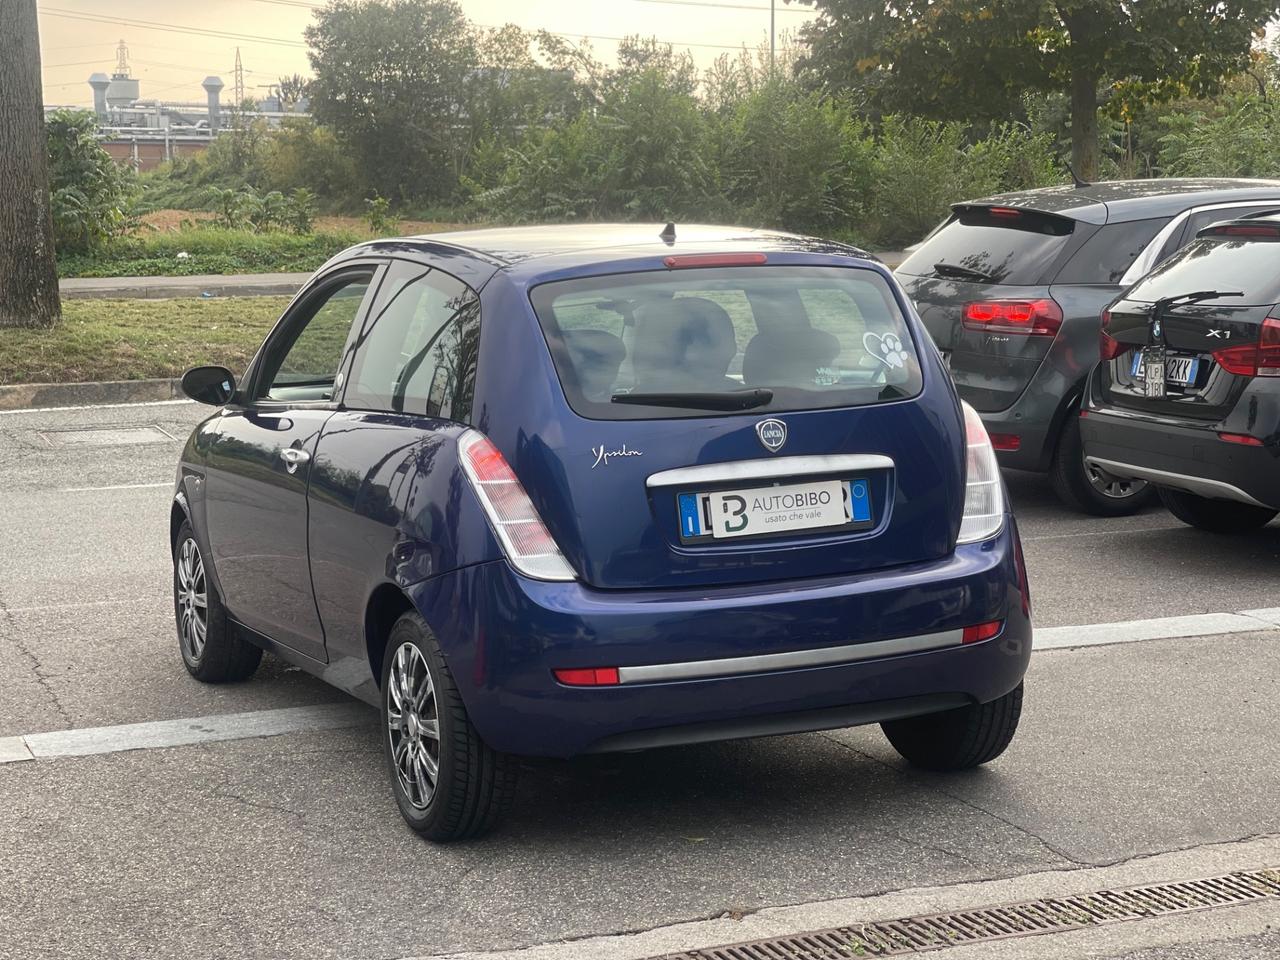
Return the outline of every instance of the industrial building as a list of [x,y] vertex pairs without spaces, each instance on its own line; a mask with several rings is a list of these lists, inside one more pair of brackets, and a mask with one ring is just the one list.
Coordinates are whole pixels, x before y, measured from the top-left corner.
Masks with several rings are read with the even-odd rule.
[[[203,151],[219,133],[250,122],[263,121],[274,127],[287,117],[307,116],[308,101],[304,97],[295,104],[285,105],[276,93],[255,101],[256,110],[244,110],[244,97],[224,105],[222,95],[226,85],[219,76],[208,76],[201,82],[207,96],[203,102],[184,102],[142,98],[141,82],[130,75],[127,46],[122,40],[117,50],[117,65],[110,77],[101,72],[92,74],[87,81],[93,91],[94,111],[98,119],[100,140],[110,155],[120,163],[129,163],[139,170],[149,170],[168,160]],[[242,79],[235,89],[243,90]]]

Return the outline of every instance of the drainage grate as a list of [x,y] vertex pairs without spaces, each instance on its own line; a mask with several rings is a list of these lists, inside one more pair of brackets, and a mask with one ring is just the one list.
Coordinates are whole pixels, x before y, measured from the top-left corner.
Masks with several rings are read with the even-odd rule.
[[861,957],[899,956],[1000,939],[1074,930],[1104,924],[1280,898],[1280,867],[1218,877],[1058,898],[1048,898],[1001,906],[852,925],[795,935],[672,954],[654,960],[849,960]]
[[49,445],[57,447],[97,447],[130,445],[152,443],[172,443],[174,438],[157,426],[140,426],[119,428],[98,428],[58,431],[44,431],[39,434]]

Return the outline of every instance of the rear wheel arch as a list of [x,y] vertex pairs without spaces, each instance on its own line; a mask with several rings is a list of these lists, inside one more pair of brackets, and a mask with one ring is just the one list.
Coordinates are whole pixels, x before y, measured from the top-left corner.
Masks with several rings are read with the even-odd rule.
[[184,498],[180,496],[175,498],[171,506],[169,536],[171,555],[175,553],[177,548],[178,535],[183,523],[191,520]]
[[391,583],[382,583],[373,591],[367,604],[364,618],[366,649],[370,669],[376,684],[381,688],[383,669],[383,662],[387,641],[393,627],[402,615],[415,609],[414,605],[400,587]]

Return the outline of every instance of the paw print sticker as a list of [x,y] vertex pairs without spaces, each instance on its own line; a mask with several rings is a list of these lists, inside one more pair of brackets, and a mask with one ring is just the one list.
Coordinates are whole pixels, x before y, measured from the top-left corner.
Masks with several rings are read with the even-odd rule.
[[864,349],[891,369],[900,369],[904,368],[909,357],[903,346],[901,339],[895,334],[891,333],[881,335],[870,332],[866,332],[863,339]]

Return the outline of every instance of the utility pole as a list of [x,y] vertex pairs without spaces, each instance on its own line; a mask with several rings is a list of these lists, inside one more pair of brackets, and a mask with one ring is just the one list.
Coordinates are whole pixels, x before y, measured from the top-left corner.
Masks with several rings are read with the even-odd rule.
[[241,58],[240,49],[237,45],[235,57],[234,74],[234,107],[235,125],[238,130],[242,126],[241,119],[245,97],[244,74]]
[[0,327],[51,327],[61,318],[51,212],[36,0],[9,0],[4,5],[4,23],[0,30]]

